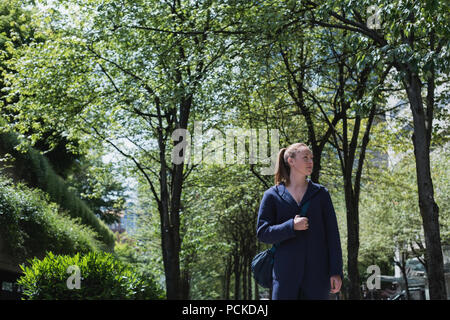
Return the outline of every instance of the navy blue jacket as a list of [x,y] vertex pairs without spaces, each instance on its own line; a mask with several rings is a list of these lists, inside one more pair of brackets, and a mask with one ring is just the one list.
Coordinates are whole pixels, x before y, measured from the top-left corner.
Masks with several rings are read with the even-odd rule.
[[[308,299],[328,299],[330,288],[330,276],[339,274],[343,280],[342,263],[342,253],[336,216],[329,192],[324,186],[315,183],[308,179],[307,189],[300,203],[295,200],[283,184],[273,186],[265,191],[259,209],[257,223],[257,237],[262,242],[271,244],[280,243],[274,254],[272,299],[297,299],[301,289],[303,298]],[[310,227],[306,230],[294,230],[294,215],[300,215],[300,208],[307,200],[311,200],[306,214]]]

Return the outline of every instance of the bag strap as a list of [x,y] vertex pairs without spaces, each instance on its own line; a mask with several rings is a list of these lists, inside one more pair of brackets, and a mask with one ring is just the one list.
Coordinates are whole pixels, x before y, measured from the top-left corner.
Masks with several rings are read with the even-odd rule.
[[309,199],[302,205],[301,210],[300,216],[305,217],[306,217],[306,213],[308,209],[310,202],[311,199]]
[[310,202],[320,191],[320,190],[315,193],[314,193],[312,197],[307,200],[302,206],[301,208],[301,212],[300,216],[306,217],[306,211],[307,211],[310,204]]

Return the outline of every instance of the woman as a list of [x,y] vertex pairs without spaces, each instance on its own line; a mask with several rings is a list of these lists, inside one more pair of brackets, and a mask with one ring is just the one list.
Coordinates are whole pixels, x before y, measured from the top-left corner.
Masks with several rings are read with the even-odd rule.
[[[329,192],[324,186],[313,182],[306,177],[311,174],[313,167],[313,154],[304,143],[295,143],[286,148],[281,149],[278,155],[275,176],[275,185],[265,191],[259,209],[257,223],[257,238],[264,243],[278,244],[274,255],[272,300],[287,299],[328,299],[330,293],[336,293],[340,291],[343,276],[342,269],[342,253],[337,222],[335,213]],[[309,204],[305,218],[300,216],[301,207],[309,200]]]

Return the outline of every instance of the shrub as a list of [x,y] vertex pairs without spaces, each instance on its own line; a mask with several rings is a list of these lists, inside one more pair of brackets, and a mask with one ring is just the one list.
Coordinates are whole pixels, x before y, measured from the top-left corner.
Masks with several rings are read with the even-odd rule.
[[32,148],[27,148],[25,153],[19,152],[14,148],[20,143],[16,133],[8,132],[10,133],[0,133],[0,155],[7,153],[11,154],[14,158],[13,166],[14,178],[24,181],[31,187],[36,187],[46,192],[49,196],[51,201],[56,202],[62,208],[72,217],[95,230],[99,239],[112,249],[114,245],[114,237],[112,233],[104,222],[97,218],[93,211],[87,205],[87,204],[71,191],[65,182],[60,176],[56,174],[48,160],[36,150]]
[[80,252],[96,251],[103,249],[105,245],[96,239],[98,235],[90,228],[82,224],[79,219],[71,218],[54,203],[49,202],[47,196],[39,189],[31,189],[22,184],[15,185],[0,175],[0,234],[6,245],[6,250],[13,257],[23,261],[28,257],[44,255],[46,251],[52,251],[61,254],[73,254]]
[[[36,258],[29,260],[30,266],[21,265],[24,275],[17,281],[23,288],[24,299],[37,300],[78,300],[82,299],[91,300],[134,299],[164,299],[164,292],[151,277],[141,277],[133,267],[114,258],[112,254],[106,253],[93,252],[83,255],[77,254],[73,256],[54,255],[50,251],[44,259],[40,260]],[[73,273],[68,271],[69,266],[78,266],[80,273],[80,288],[69,289],[67,283]]]

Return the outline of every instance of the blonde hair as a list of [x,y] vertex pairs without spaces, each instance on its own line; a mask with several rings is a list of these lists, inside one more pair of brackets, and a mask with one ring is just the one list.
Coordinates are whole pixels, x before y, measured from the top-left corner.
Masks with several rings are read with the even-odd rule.
[[301,149],[305,147],[308,148],[307,144],[301,143],[295,143],[290,145],[286,148],[282,148],[279,152],[277,159],[275,170],[275,184],[278,185],[281,183],[288,185],[290,184],[290,168],[288,162],[288,158],[294,158],[297,153],[301,151]]

